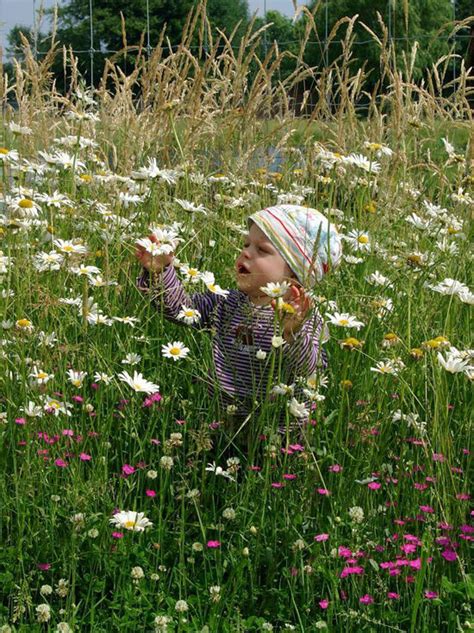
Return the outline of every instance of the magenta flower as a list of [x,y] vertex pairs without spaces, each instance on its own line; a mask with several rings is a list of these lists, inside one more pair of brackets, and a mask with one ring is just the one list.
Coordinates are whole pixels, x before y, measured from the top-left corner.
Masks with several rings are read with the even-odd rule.
[[468,500],[470,499],[470,495],[467,493],[460,493],[456,494],[456,499],[461,500]]
[[419,507],[422,512],[430,514],[434,513],[434,509],[431,506],[427,505],[420,505]]
[[119,532],[115,531],[117,532],[112,532],[112,537],[115,539],[119,539],[123,538],[124,534],[121,532]]
[[377,490],[381,488],[381,484],[378,482],[371,482],[366,486],[370,489],[373,490]]
[[279,489],[284,487],[284,484],[280,482],[273,482],[272,484],[271,482],[271,487],[274,488]]
[[328,540],[329,538],[329,534],[325,533],[322,533],[315,536],[314,535],[314,540],[318,542],[323,542]]
[[340,577],[343,578],[347,577],[349,575],[362,575],[364,572],[364,568],[360,566],[350,567],[351,566],[346,566],[341,572]]
[[216,549],[220,548],[221,544],[220,541],[216,540],[209,540],[207,543],[207,547],[211,549]]
[[122,467],[122,474],[123,472],[124,476],[128,476],[134,473],[135,472],[135,468],[132,466],[128,464],[124,464]]
[[327,609],[329,604],[329,600],[325,599],[323,599],[319,601],[319,605],[321,609]]
[[49,563],[38,563],[37,566],[38,569],[42,571],[47,571],[51,568],[51,564]]
[[334,464],[328,467],[329,472],[333,472],[337,473],[342,472],[343,468],[343,467],[337,464]]
[[457,557],[457,556],[456,552],[451,549],[445,549],[445,550],[441,552],[441,556],[448,562],[452,562],[456,561]]
[[446,458],[445,457],[443,454],[439,453],[433,453],[432,456],[433,461],[442,462],[444,462]]
[[374,599],[370,594],[366,594],[360,598],[359,601],[362,604],[366,605],[373,604],[374,600]]
[[79,456],[79,459],[82,461],[89,461],[92,459],[91,455],[87,454],[83,452],[81,452]]
[[400,594],[399,594],[395,592],[388,592],[387,595],[388,598],[392,600],[396,600],[400,598]]
[[438,598],[438,593],[434,591],[426,590],[424,594],[425,598],[428,599],[434,599]]
[[297,475],[288,473],[289,474],[283,474],[283,479],[288,480],[293,480],[297,479]]
[[329,490],[324,488],[318,488],[317,490],[318,494],[325,496],[329,496],[331,494]]
[[156,495],[156,491],[155,491],[151,489],[147,489],[146,492],[146,496],[151,497],[149,498],[154,498]]
[[18,425],[25,425],[26,423],[26,419],[22,417],[15,419],[15,423]]
[[64,460],[59,458],[60,459],[56,459],[54,463],[55,463],[56,466],[62,468],[66,468],[68,465]]

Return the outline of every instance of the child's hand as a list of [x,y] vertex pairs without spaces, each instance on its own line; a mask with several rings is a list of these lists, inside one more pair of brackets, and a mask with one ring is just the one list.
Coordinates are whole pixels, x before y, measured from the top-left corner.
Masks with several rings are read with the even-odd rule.
[[302,326],[312,306],[312,301],[303,288],[292,285],[289,292],[289,296],[285,301],[279,300],[279,304],[275,301],[272,302],[273,307],[280,310],[282,315],[282,333],[283,337],[287,342],[291,342],[296,334]]
[[[172,253],[168,254],[160,254],[154,255],[147,251],[143,245],[136,244],[135,256],[143,267],[151,273],[158,273],[162,271],[164,267],[172,263],[174,257]],[[148,239],[153,243],[159,245],[159,243],[155,235],[151,234]]]

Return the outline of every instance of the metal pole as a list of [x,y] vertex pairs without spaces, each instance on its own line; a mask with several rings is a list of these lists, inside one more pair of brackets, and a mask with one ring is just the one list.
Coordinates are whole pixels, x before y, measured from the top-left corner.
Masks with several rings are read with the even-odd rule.
[[89,0],[89,8],[90,16],[89,14],[90,22],[90,47],[89,51],[90,57],[90,81],[92,88],[94,85],[94,43],[93,20],[93,13],[92,0]]
[[146,0],[146,13],[147,33],[147,56],[149,59],[151,51],[150,38],[150,19],[149,4],[149,0]]
[[328,0],[326,0],[325,5],[325,38],[324,42],[325,60],[325,65],[327,68],[328,64],[328,5]]
[[[267,30],[265,30],[264,33],[264,48],[265,58],[267,55],[267,51],[268,47],[267,40]],[[267,23],[267,9],[266,0],[264,0],[264,24],[266,27]]]
[[36,0],[33,0],[33,34],[32,32],[33,38],[33,54],[35,59],[37,59],[37,54],[38,32],[38,28],[36,12]]

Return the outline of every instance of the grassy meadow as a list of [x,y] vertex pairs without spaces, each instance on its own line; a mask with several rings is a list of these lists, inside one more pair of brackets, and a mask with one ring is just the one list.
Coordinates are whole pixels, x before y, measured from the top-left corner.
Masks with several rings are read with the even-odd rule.
[[[465,71],[447,91],[442,77],[449,59],[430,71],[421,89],[410,77],[410,51],[400,69],[387,42],[380,43],[387,84],[371,96],[365,118],[356,114],[366,78],[351,75],[349,36],[343,57],[327,70],[301,68],[282,82],[277,81],[281,56],[275,48],[249,75],[255,43],[249,35],[237,52],[230,44],[211,47],[207,58],[191,53],[186,33],[181,48],[168,56],[159,47],[126,76],[111,63],[98,90],[86,90],[66,54],[71,81],[66,96],[57,92],[49,74],[50,56],[37,63],[28,49],[12,83],[2,79],[3,119],[0,144],[0,368],[0,631],[187,632],[320,631],[454,632],[473,629],[474,578],[468,567],[474,532],[469,482],[472,471],[472,241],[474,132]],[[289,413],[292,385],[275,398],[270,392],[280,383],[281,348],[272,349],[262,361],[274,364],[273,382],[242,430],[252,438],[248,452],[229,429],[229,415],[207,391],[213,376],[210,332],[170,323],[136,287],[135,241],[158,227],[180,235],[175,264],[189,292],[235,287],[234,262],[241,247],[249,213],[278,202],[301,204],[323,211],[338,227],[345,243],[342,266],[309,291],[329,330],[328,369],[307,385],[313,401],[310,422],[298,435],[276,433],[281,410]],[[316,77],[311,113],[295,118],[290,94],[303,77]],[[181,341],[190,353],[165,354],[162,347]]]

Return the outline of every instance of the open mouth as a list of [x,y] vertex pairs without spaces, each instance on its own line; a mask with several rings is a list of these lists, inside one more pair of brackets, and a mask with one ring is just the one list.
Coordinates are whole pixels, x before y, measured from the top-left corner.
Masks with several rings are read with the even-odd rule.
[[237,269],[237,273],[240,274],[250,274],[248,270],[247,270],[243,264],[238,264]]

